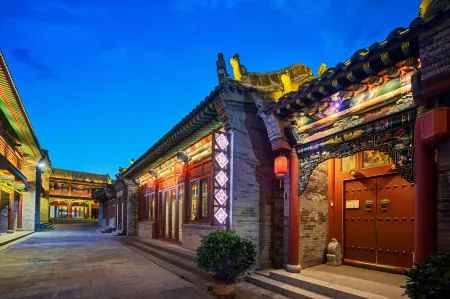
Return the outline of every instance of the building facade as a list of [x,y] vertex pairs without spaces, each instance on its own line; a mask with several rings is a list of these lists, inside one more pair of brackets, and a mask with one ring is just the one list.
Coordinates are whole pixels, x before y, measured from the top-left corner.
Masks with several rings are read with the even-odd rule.
[[[3,55],[0,50],[0,232],[13,233],[17,230],[33,230],[40,225],[40,218],[35,216],[41,214],[41,205],[36,205],[36,183],[40,184],[39,198],[44,199],[40,202],[45,202],[45,192],[48,188],[48,178],[51,171],[51,164],[45,150],[41,148],[25,109],[16,88]],[[47,166],[41,172],[40,180],[36,180],[37,167],[40,162]]]
[[[234,80],[228,75],[223,55],[219,54],[216,64],[219,84],[199,105],[129,167],[120,172],[108,195],[108,222],[117,228],[118,234],[168,241],[193,250],[199,246],[201,237],[213,231],[227,229],[250,238],[258,245],[259,257],[258,267],[286,268],[290,272],[328,262],[337,266],[342,262],[337,254],[329,254],[328,249],[342,247],[343,263],[397,272],[402,268],[408,268],[432,252],[450,250],[449,202],[448,198],[450,115],[449,104],[450,52],[450,10],[447,1],[423,1],[418,19],[414,19],[408,28],[396,28],[382,41],[373,43],[369,48],[356,51],[350,59],[330,68],[322,63],[316,75],[304,64],[296,64],[282,70],[265,73],[250,73],[236,54],[230,59]],[[287,161],[286,169],[276,161]]]
[[53,168],[49,181],[49,198],[48,219],[101,219],[103,211],[102,204],[96,198],[96,194],[100,193],[110,181],[108,175],[102,175],[61,169]]

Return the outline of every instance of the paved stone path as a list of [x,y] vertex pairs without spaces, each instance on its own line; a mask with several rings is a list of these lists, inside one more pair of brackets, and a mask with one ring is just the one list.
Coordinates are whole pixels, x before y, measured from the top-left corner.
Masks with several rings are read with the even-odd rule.
[[199,288],[149,261],[118,243],[116,237],[101,235],[91,227],[75,225],[63,225],[51,232],[35,233],[22,242],[0,252],[0,298],[4,299],[11,298],[92,298],[99,299],[106,298],[110,299],[119,298],[174,298],[215,298]]
[[[19,298],[60,298],[65,299],[80,298],[109,299],[124,298],[128,299],[141,298],[150,298],[154,299],[167,298],[173,299],[210,298],[216,298],[203,290],[149,261],[143,257],[120,244],[117,237],[96,232],[93,225],[83,225],[69,224],[67,225],[57,225],[55,231],[35,233],[27,237],[23,241],[5,249],[0,248],[0,299]],[[267,298],[280,299],[285,297],[247,283],[240,283],[238,298],[252,299],[257,298]]]

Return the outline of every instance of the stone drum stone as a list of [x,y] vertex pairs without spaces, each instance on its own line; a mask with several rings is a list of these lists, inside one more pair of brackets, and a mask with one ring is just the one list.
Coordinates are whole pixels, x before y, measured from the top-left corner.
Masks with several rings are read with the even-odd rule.
[[333,266],[338,266],[342,265],[342,258],[341,245],[336,241],[338,240],[334,238],[333,237],[331,241],[328,245],[327,250],[327,264]]

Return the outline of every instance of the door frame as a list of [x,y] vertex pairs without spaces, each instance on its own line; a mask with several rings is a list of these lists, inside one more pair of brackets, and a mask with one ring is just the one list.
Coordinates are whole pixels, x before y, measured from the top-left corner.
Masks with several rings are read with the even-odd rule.
[[[158,235],[157,233],[157,238],[166,241],[171,242],[180,243],[179,238],[179,230],[182,224],[182,220],[179,219],[179,191],[180,185],[183,189],[183,192],[185,192],[184,187],[184,183],[180,183],[166,188],[158,191],[158,204],[159,208],[155,211],[161,214],[156,218],[160,220],[160,230]],[[168,222],[167,222],[169,226],[168,231],[169,238],[167,238],[165,234],[166,230],[166,204],[165,195],[167,191],[169,194],[169,209],[173,208],[172,207],[172,200],[171,191],[175,190],[176,203],[175,204],[175,224],[176,228],[173,231],[175,235],[172,238],[172,219],[173,215],[169,218]]]

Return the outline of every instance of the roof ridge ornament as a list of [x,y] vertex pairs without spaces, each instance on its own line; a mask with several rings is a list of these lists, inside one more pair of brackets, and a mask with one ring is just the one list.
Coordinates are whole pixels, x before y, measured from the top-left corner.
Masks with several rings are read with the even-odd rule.
[[432,18],[445,8],[450,5],[450,0],[423,0],[420,6],[419,7],[419,17],[426,21]]

